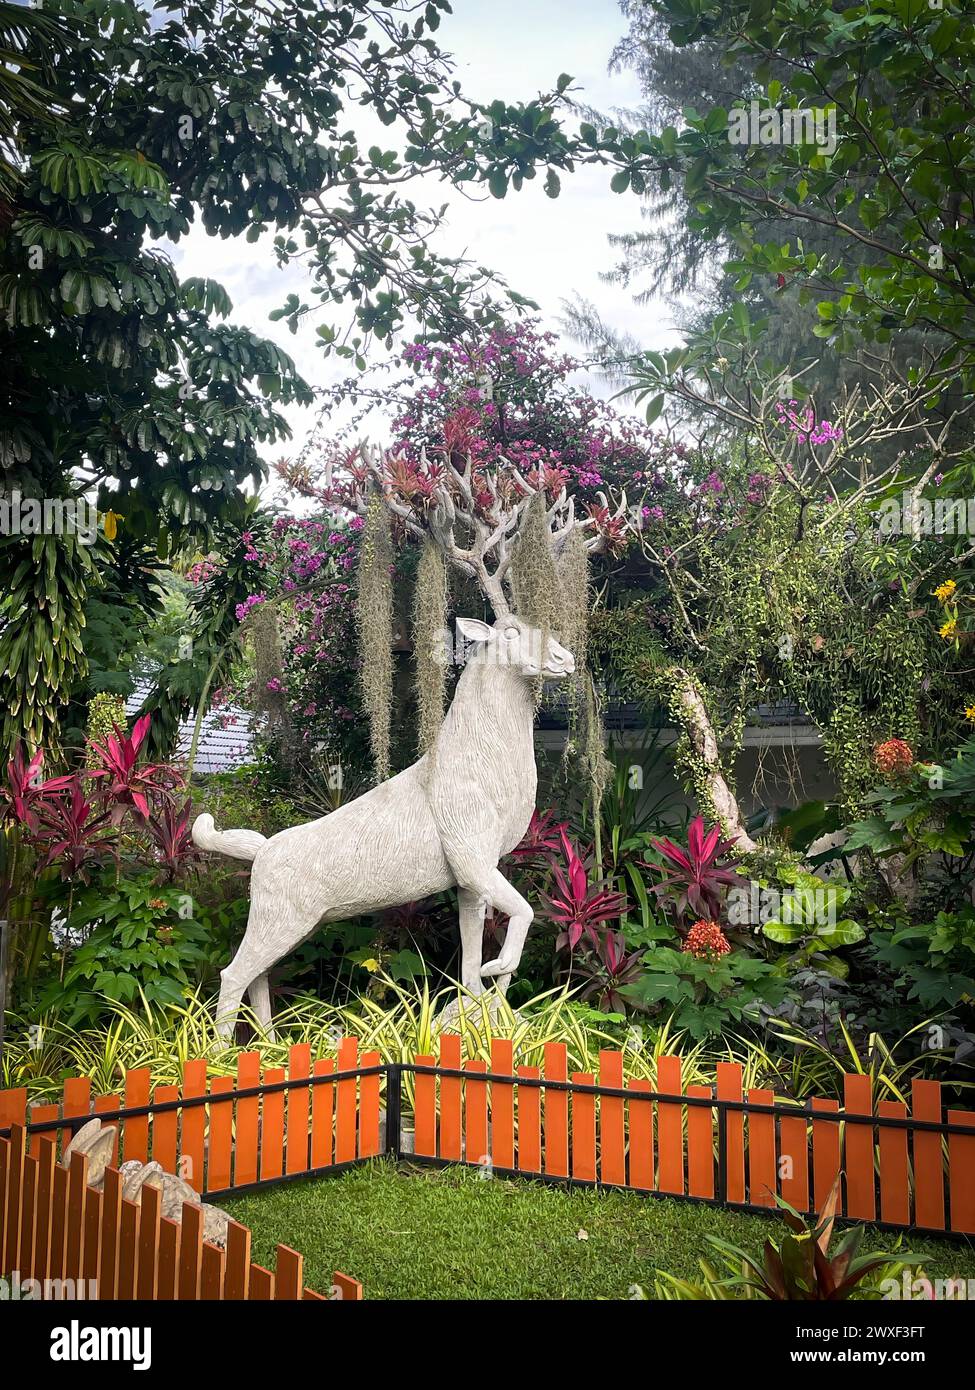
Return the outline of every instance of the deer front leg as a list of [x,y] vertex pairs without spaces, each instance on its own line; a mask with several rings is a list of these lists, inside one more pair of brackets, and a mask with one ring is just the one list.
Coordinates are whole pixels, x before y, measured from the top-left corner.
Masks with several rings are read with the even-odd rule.
[[480,971],[482,977],[499,976],[499,987],[504,991],[520,961],[528,932],[534,916],[533,909],[525,898],[495,869],[489,877],[486,887],[487,895],[494,908],[508,914],[509,920],[505,939],[501,952],[497,958],[481,966]]
[[481,970],[484,919],[487,902],[483,894],[461,887],[458,891],[459,922],[461,941],[461,981],[465,989],[474,994],[482,993]]

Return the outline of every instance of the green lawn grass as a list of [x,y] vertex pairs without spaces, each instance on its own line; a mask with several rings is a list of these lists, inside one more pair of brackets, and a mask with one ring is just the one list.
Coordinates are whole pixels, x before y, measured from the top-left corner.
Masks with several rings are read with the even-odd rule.
[[[334,1269],[361,1280],[370,1299],[628,1299],[637,1284],[652,1297],[655,1269],[696,1279],[698,1258],[710,1254],[704,1236],[713,1233],[758,1254],[766,1237],[783,1228],[770,1219],[688,1202],[610,1191],[567,1190],[528,1181],[485,1178],[464,1168],[418,1168],[381,1159],[334,1177],[289,1184],[221,1203],[253,1232],[253,1259],[271,1264],[278,1241],[303,1252],[307,1286],[327,1293]],[[927,1276],[975,1278],[975,1245],[904,1236],[901,1247],[921,1256]],[[896,1250],[898,1237],[888,1232],[868,1231],[862,1249]]]

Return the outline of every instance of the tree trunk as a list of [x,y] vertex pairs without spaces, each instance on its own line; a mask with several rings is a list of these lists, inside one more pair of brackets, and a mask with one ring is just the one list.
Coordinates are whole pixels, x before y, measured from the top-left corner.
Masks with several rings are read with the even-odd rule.
[[694,679],[688,672],[676,666],[672,671],[675,681],[675,693],[683,726],[700,766],[700,775],[718,821],[727,836],[734,837],[737,851],[748,853],[757,849],[756,842],[748,835],[737,800],[724,776],[714,729]]

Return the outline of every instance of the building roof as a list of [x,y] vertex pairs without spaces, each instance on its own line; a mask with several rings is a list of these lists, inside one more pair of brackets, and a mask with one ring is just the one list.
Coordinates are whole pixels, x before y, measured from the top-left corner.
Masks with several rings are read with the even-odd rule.
[[[228,704],[210,709],[204,717],[194,765],[194,774],[205,774],[226,771],[255,761],[250,713],[237,705]],[[150,680],[137,681],[132,695],[127,698],[125,707],[127,716],[134,715],[154,686]],[[187,756],[192,740],[195,718],[190,718],[180,724],[176,751],[179,756]]]

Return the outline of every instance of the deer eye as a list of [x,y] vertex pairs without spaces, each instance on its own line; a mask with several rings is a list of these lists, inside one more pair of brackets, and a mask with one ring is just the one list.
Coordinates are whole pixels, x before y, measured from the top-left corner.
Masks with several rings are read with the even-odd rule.
[[519,630],[514,627],[510,627],[505,629],[503,634],[506,640],[511,641],[515,640],[519,635]]

